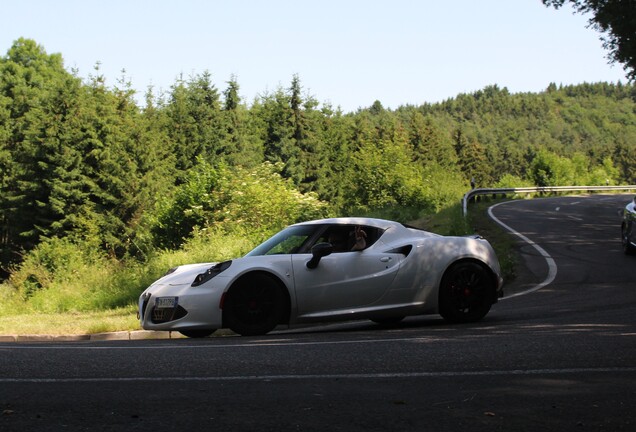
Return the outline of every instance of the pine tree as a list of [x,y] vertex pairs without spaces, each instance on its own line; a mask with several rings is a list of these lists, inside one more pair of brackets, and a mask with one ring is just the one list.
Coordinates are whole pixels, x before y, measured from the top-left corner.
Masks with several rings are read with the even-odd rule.
[[246,167],[252,167],[262,162],[264,157],[262,142],[258,135],[253,118],[241,101],[239,94],[239,85],[234,77],[232,77],[224,94],[225,101],[223,110],[225,130],[224,144],[223,146],[226,150],[225,158],[230,165],[236,165]]
[[31,40],[18,39],[0,64],[0,93],[3,97],[4,105],[2,111],[8,126],[3,129],[2,152],[3,166],[1,209],[3,226],[2,231],[2,252],[3,266],[13,262],[21,251],[32,249],[42,236],[50,236],[63,232],[73,226],[73,214],[85,197],[83,190],[85,182],[79,170],[80,156],[71,144],[74,136],[73,124],[78,108],[75,100],[80,88],[80,81],[64,70],[61,56],[57,54],[48,55],[43,48]]

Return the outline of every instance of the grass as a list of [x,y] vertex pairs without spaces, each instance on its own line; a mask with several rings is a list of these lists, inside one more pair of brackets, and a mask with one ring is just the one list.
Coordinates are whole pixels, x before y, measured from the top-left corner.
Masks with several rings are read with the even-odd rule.
[[32,313],[0,317],[0,334],[9,335],[30,335],[37,334],[60,335],[76,335],[140,329],[136,314],[136,305],[123,308],[103,311],[87,312],[43,313]]
[[117,262],[110,260],[88,261],[74,249],[65,244],[54,244],[36,259],[13,274],[13,279],[0,285],[0,334],[20,335],[39,334],[62,335],[75,335],[140,329],[136,316],[136,301],[141,292],[169,268],[184,263],[195,262],[218,261],[243,255],[254,246],[253,241],[239,234],[201,235],[178,251],[161,251],[143,264],[135,261]]
[[499,259],[502,273],[504,280],[508,283],[512,282],[517,276],[517,269],[520,264],[519,254],[516,248],[516,241],[514,237],[491,219],[487,216],[487,209],[496,202],[485,202],[483,201],[472,205],[469,210],[468,222],[472,227],[474,232],[480,234],[489,241],[495,250]]

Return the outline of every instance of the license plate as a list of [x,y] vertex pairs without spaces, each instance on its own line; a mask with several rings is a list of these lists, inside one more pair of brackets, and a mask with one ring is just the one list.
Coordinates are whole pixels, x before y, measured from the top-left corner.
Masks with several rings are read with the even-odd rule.
[[176,307],[177,303],[178,297],[158,297],[155,301],[155,307],[158,308],[172,308]]

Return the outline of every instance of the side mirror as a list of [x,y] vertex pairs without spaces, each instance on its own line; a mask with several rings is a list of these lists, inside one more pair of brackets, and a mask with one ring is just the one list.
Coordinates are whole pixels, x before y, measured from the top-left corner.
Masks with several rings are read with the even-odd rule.
[[312,257],[306,264],[307,268],[311,269],[315,269],[319,263],[322,258],[329,255],[333,252],[333,248],[332,244],[328,243],[318,243],[311,248]]

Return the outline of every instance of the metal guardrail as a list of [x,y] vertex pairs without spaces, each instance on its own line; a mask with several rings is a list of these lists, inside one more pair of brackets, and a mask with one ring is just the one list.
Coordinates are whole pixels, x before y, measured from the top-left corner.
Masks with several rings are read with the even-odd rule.
[[535,187],[505,188],[476,188],[466,193],[462,199],[462,207],[463,215],[466,216],[468,204],[473,197],[481,195],[499,195],[533,193],[577,192],[588,192],[611,191],[636,191],[636,185],[629,185],[625,186],[557,186]]

